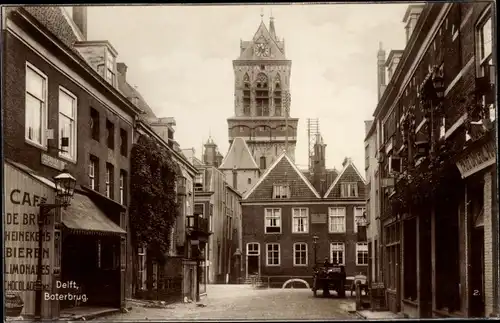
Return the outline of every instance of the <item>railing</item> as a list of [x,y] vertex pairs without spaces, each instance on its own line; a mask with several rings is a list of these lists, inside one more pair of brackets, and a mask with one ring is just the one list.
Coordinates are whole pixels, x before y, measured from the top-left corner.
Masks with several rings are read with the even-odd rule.
[[203,218],[199,215],[188,215],[190,216],[186,216],[186,228],[191,229],[196,232],[209,233],[209,223],[208,219],[204,218]]

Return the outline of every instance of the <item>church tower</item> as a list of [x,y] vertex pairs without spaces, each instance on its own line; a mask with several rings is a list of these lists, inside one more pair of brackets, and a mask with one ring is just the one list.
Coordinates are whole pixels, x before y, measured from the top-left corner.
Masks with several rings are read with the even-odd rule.
[[276,36],[274,17],[270,17],[269,30],[262,20],[251,41],[240,41],[240,56],[233,63],[235,79],[234,98],[234,116],[228,119],[229,141],[231,145],[235,138],[243,138],[259,168],[264,170],[275,161],[287,145],[287,154],[294,161],[295,154],[298,119],[290,117],[290,85],[291,63],[285,56],[285,41]]

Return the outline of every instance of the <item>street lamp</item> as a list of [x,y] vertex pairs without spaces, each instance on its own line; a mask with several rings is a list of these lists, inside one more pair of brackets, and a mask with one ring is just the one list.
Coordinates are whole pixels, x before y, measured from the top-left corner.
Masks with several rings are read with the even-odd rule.
[[319,237],[315,235],[314,237],[313,235],[313,240],[314,256],[314,268],[316,268],[317,262],[317,250]]
[[42,263],[43,255],[42,251],[43,247],[43,233],[45,220],[51,210],[61,208],[65,208],[70,205],[70,202],[74,194],[76,183],[76,179],[71,175],[67,169],[64,169],[61,174],[54,177],[54,179],[56,190],[56,196],[59,202],[52,204],[48,204],[44,203],[40,204],[40,208],[38,220],[38,227],[39,231],[38,238],[38,245],[39,253],[37,267],[37,277],[35,287],[36,294],[35,295],[35,320],[41,320],[42,296]]

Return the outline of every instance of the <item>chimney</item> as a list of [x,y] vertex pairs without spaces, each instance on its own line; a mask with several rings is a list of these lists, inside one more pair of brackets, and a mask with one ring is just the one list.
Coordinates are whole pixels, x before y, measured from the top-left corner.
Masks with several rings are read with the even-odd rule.
[[388,56],[385,66],[387,67],[388,76],[389,82],[392,77],[393,76],[396,69],[404,52],[403,50],[391,50]]
[[237,171],[236,166],[235,166],[232,171],[232,184],[233,188],[237,190]]
[[324,144],[322,136],[318,133],[316,136],[316,141],[314,145],[313,168],[313,185],[318,191],[322,192],[325,180],[326,172],[326,157],[325,159],[326,144]]
[[216,163],[217,161],[217,146],[214,142],[212,138],[209,138],[207,142],[204,146],[205,150],[203,157],[203,160],[204,164],[217,167]]
[[409,5],[403,19],[403,23],[405,23],[406,41],[407,44],[413,32],[419,17],[425,6],[426,5]]
[[117,65],[117,70],[119,74],[123,76],[123,79],[126,80],[126,76],[127,70],[128,68],[126,64],[122,62],[118,62]]
[[87,39],[87,7],[85,6],[75,6],[73,7],[72,8],[72,12],[73,10],[72,17],[74,22],[82,34],[85,40]]
[[378,83],[377,87],[378,91],[378,100],[380,100],[385,89],[386,85],[386,74],[385,65],[386,57],[386,53],[382,46],[382,42],[380,42],[379,45],[379,49],[377,55],[377,71],[378,77],[377,79]]
[[352,162],[351,158],[345,157],[345,158],[342,164],[343,167],[347,167],[345,166],[350,162]]

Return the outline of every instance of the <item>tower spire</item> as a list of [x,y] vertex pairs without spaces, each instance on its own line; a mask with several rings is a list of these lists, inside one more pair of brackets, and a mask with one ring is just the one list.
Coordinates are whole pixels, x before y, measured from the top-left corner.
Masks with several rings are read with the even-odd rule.
[[263,21],[264,14],[264,10],[262,6],[261,8],[260,12],[261,11],[260,15],[261,17],[261,21]]
[[272,13],[272,9],[271,8],[270,19],[269,29],[271,37],[276,40],[276,35],[274,22],[274,18]]

